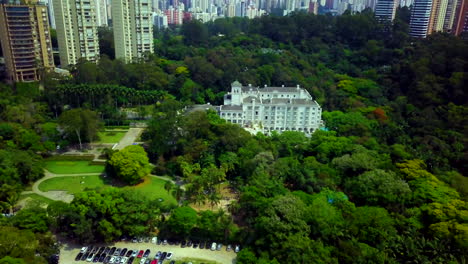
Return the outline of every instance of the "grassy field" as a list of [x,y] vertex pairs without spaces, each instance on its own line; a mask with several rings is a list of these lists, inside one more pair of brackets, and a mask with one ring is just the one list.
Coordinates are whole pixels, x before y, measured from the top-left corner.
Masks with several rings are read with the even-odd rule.
[[101,173],[105,170],[103,165],[89,165],[89,161],[63,161],[57,160],[50,161],[45,160],[45,168],[49,171],[56,174],[66,174],[89,173]]
[[117,130],[115,131],[102,131],[98,132],[99,140],[93,143],[118,143],[123,137],[126,133],[128,131],[122,130]]
[[38,203],[41,205],[47,205],[54,201],[52,200],[34,193],[31,194],[21,195],[19,198],[19,203],[25,200],[27,201],[25,205],[27,207],[30,205],[37,203]]
[[39,185],[39,189],[44,192],[49,191],[55,191],[57,190],[66,191],[71,194],[79,193],[83,191],[87,188],[90,189],[94,189],[106,186],[105,179],[101,176],[95,175],[97,176],[85,176],[67,177],[69,176],[63,177],[58,177],[49,179],[43,182]]
[[[87,188],[90,189],[94,189],[107,186],[111,186],[110,179],[107,180],[101,176],[95,175],[97,176],[81,176],[71,177],[69,176],[52,178],[42,182],[39,186],[40,191],[55,191],[57,190],[66,191],[71,194],[82,192]],[[164,189],[165,180],[160,179],[153,177],[145,177],[145,181],[142,183],[135,186],[123,187],[124,188],[132,190],[136,190],[149,199],[154,200],[163,199],[164,203],[176,204],[176,199]]]
[[218,262],[205,260],[204,259],[188,258],[183,258],[183,259],[175,261],[176,264],[188,263],[191,262],[193,264],[219,264]]
[[166,181],[162,179],[148,176],[144,178],[144,182],[132,187],[124,187],[127,188],[136,190],[140,192],[145,196],[153,200],[160,199],[160,198],[164,200],[164,202],[169,203],[176,204],[177,202],[175,198],[163,188]]

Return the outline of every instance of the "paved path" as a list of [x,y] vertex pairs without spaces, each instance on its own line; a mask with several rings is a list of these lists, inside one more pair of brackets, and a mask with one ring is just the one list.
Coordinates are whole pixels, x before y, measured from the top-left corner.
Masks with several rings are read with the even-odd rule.
[[53,200],[58,201],[62,201],[68,203],[69,203],[73,200],[74,196],[65,191],[50,191],[44,192],[39,189],[39,185],[43,182],[49,179],[57,177],[69,177],[84,176],[88,176],[101,175],[101,173],[92,173],[70,174],[55,174],[50,172],[44,169],[45,175],[46,176],[42,178],[34,183],[32,187],[32,191],[25,191],[21,193],[24,194],[29,194],[34,193],[50,199]]
[[130,128],[118,144],[115,149],[121,150],[127,146],[132,145],[141,134],[143,132],[144,128]]

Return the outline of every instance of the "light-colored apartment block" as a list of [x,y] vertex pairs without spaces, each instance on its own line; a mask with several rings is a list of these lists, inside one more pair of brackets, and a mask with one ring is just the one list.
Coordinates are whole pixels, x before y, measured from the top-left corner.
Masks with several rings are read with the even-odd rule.
[[30,2],[27,4],[0,4],[0,41],[2,48],[6,66],[7,76],[9,82],[23,82],[38,81],[41,75],[41,71],[53,69],[54,65],[48,17],[47,6]]
[[148,53],[153,53],[153,31],[152,8],[152,0],[137,0],[133,1],[127,0],[112,0],[112,12],[116,59],[121,59],[126,62],[130,62],[141,58]]
[[96,2],[95,0],[53,0],[55,14],[57,35],[59,48],[61,66],[65,67],[76,64],[80,58],[95,62],[99,59],[99,47],[97,27]]

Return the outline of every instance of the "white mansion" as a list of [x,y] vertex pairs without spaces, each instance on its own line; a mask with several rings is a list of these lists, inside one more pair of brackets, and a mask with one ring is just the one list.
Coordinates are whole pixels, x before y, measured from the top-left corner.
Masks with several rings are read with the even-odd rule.
[[268,134],[273,131],[281,132],[284,131],[299,131],[309,135],[322,126],[321,113],[321,107],[312,97],[307,90],[299,87],[266,87],[262,88],[249,86],[244,86],[236,80],[231,86],[231,91],[224,96],[224,105],[218,107],[218,112],[220,117],[232,123],[238,124],[252,132],[261,132]]

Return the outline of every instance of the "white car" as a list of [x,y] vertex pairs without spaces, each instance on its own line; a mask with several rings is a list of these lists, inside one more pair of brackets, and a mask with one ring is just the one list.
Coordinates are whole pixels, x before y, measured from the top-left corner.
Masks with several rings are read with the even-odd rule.
[[240,246],[238,245],[237,245],[236,244],[234,252],[235,251],[237,254],[240,250]]
[[123,257],[120,262],[120,264],[126,264],[128,260],[128,257]]
[[115,263],[116,257],[114,256],[112,256],[109,262],[111,264]]
[[82,247],[80,251],[81,253],[85,253],[87,251],[88,247]]
[[140,264],[144,264],[146,262],[146,258],[144,257],[140,260]]
[[214,241],[211,246],[211,251],[215,251],[217,247],[217,245]]
[[93,258],[94,258],[94,254],[90,253],[92,254],[89,254],[88,258],[85,260],[88,262],[92,262]]
[[172,252],[168,252],[166,256],[166,259],[170,260],[172,258],[173,254]]
[[156,244],[157,242],[157,237],[153,237],[151,240],[151,243]]
[[133,252],[131,256],[134,257],[136,257],[138,254],[139,250],[138,249],[134,249],[136,250],[133,250]]

